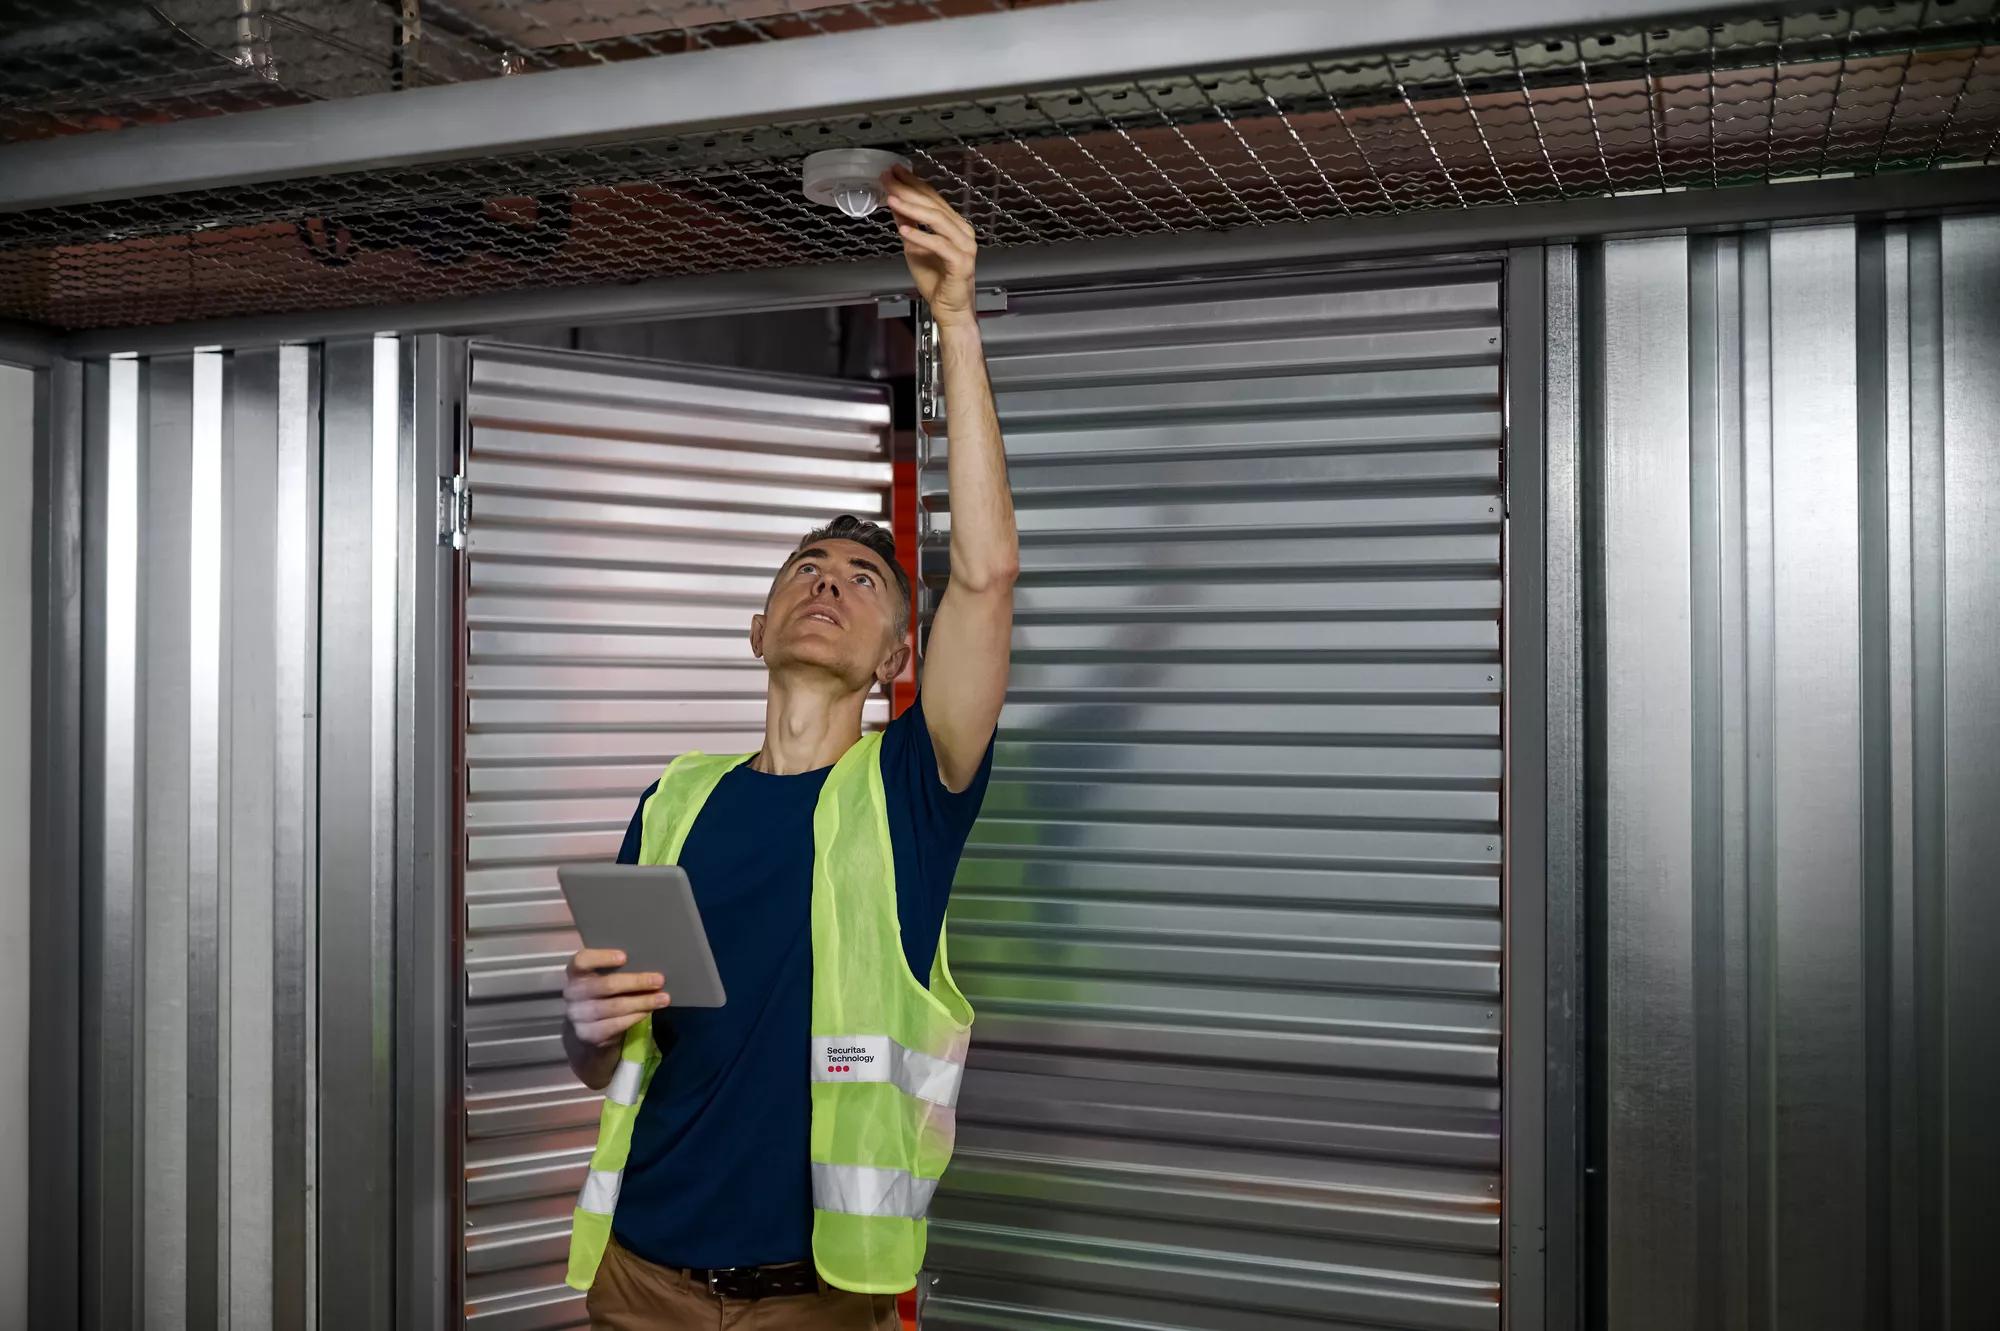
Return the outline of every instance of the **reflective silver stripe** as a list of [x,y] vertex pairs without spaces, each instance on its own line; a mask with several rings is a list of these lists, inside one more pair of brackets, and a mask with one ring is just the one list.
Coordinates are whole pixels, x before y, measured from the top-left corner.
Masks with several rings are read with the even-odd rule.
[[816,1209],[851,1214],[922,1219],[926,1214],[939,1180],[918,1177],[900,1170],[873,1167],[812,1163],[812,1183]]
[[593,1170],[588,1175],[579,1195],[577,1206],[579,1210],[597,1214],[614,1215],[622,1180],[622,1170]]
[[641,1063],[621,1059],[618,1063],[614,1075],[606,1091],[607,1098],[622,1105],[631,1105],[638,1102],[644,1067]]
[[813,1037],[813,1080],[820,1082],[890,1082],[910,1096],[940,1105],[955,1106],[963,1071],[963,1062],[923,1053],[880,1035]]

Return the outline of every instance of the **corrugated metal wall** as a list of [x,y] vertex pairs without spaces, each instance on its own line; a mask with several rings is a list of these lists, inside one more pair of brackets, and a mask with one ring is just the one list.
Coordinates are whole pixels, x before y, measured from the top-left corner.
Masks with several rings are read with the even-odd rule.
[[[887,392],[865,384],[675,366],[583,353],[476,345],[469,398],[474,503],[466,605],[466,1099],[465,1296],[469,1319],[498,1328],[574,1325],[582,1319],[582,1300],[561,1284],[569,1218],[595,1132],[600,1098],[574,1081],[559,1047],[562,966],[578,944],[554,877],[557,863],[613,857],[640,792],[682,751],[747,752],[762,744],[765,671],[749,652],[747,630],[784,558],[808,529],[841,512],[888,521],[890,480]],[[887,700],[871,701],[868,723],[886,722]]]
[[399,344],[392,339],[102,361],[59,370],[64,425],[82,431],[81,1037],[82,1319],[92,1325],[284,1327],[360,1323],[387,1315],[392,1262],[390,1065],[384,932],[393,884],[381,794],[396,771],[384,721],[394,722],[396,507],[402,373]]
[[[934,1211],[925,1326],[1227,1328],[1320,1325],[1497,1328],[1499,1279],[1501,322],[1497,270],[1472,264],[1014,298],[985,330],[1024,540],[1013,669],[992,787],[959,874],[951,917],[953,966],[979,1010],[954,1162]],[[935,439],[923,471],[926,580],[935,591],[947,576],[946,440]]]
[[1613,242],[1583,252],[1573,311],[1552,273],[1551,335],[1580,341],[1586,510],[1593,521],[1591,764],[1604,801],[1590,811],[1598,955],[1604,1324],[1636,1331],[1758,1327],[1906,1331],[1993,1326],[1989,1265],[2000,1236],[2000,1068],[1993,1056],[2000,987],[2000,355],[2000,218]]

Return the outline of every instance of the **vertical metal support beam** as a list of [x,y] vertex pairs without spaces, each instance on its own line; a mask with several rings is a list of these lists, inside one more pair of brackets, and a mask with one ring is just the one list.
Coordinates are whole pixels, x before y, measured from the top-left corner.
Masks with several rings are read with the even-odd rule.
[[397,896],[396,792],[399,779],[397,733],[398,519],[402,457],[407,451],[408,411],[407,378],[398,338],[377,336],[371,345],[368,536],[369,573],[368,764],[369,871],[368,957],[370,1026],[378,1042],[371,1050],[370,1109],[383,1116],[371,1130],[372,1168],[383,1189],[368,1199],[379,1228],[379,1319],[392,1325],[395,1316],[396,1210],[395,1044],[398,1027],[396,1010]]
[[392,338],[329,343],[325,349],[321,577],[318,954],[318,1213],[319,1323],[329,1327],[381,1327],[391,1320],[394,1240],[394,867],[395,476],[398,427],[397,348]]
[[1923,1039],[1916,998],[1920,981],[1917,969],[1912,772],[1915,711],[1913,644],[1914,530],[1912,372],[1913,229],[1927,224],[1901,223],[1884,228],[1881,236],[1882,394],[1879,518],[1882,537],[1881,668],[1886,675],[1881,760],[1886,781],[1886,872],[1888,892],[1887,1099],[1883,1124],[1888,1191],[1880,1222],[1886,1231],[1888,1296],[1882,1323],[1886,1331],[1918,1331],[1927,1324],[1921,1310],[1923,1168],[1920,1057]]
[[1945,962],[1950,926],[1945,887],[1947,709],[1946,704],[1946,531],[1944,281],[1941,225],[1913,222],[1908,233],[1908,384],[1910,499],[1910,747],[1911,997],[1915,1027],[1917,1196],[1915,1209],[1916,1291],[1915,1326],[1928,1330],[1952,1325],[1948,1288],[1953,1254],[1949,1220],[1947,1072],[1947,989]]
[[230,1257],[222,1238],[227,1195],[223,1177],[226,1119],[231,1107],[223,1087],[228,1067],[224,1002],[228,936],[220,851],[226,798],[222,783],[224,695],[221,689],[223,544],[223,354],[206,350],[191,356],[189,417],[187,735],[186,1070],[185,1323],[192,1328],[218,1325],[226,1299]]
[[1891,1326],[1889,1273],[1892,1263],[1890,1086],[1895,902],[1892,734],[1897,701],[1889,665],[1894,651],[1895,598],[1890,580],[1894,524],[1890,509],[1891,415],[1888,402],[1896,358],[1888,348],[1900,312],[1889,309],[1890,242],[1882,225],[1857,226],[1855,277],[1858,619],[1860,781],[1859,902],[1863,1006],[1862,1125],[1865,1143],[1861,1236],[1865,1254],[1862,1323],[1872,1329]]
[[1951,1177],[1945,1221],[1948,1228],[1946,1325],[1968,1329],[1990,1318],[1993,1305],[1989,1270],[2000,1235],[2000,1208],[1991,1183],[2000,1176],[2000,1145],[1992,1126],[2000,1098],[2000,1066],[1993,1057],[1994,1032],[2000,1029],[2000,893],[1995,890],[1995,866],[2000,864],[2000,617],[2000,450],[1995,447],[1994,423],[2000,419],[2000,306],[2000,218],[1947,218],[1942,224],[1943,434],[1943,720],[1944,724],[1943,907],[1947,921],[1943,962],[1949,1020],[1944,1048],[1944,1112]]
[[1546,1138],[1544,1322],[1549,1331],[1581,1331],[1584,1314],[1585,1107],[1587,1079],[1584,1065],[1587,967],[1585,958],[1586,850],[1585,627],[1580,426],[1582,400],[1578,258],[1574,245],[1549,246],[1544,259],[1543,446],[1543,545],[1545,825],[1545,1102]]
[[1780,687],[1773,698],[1771,787],[1774,821],[1775,1028],[1783,1033],[1774,1064],[1782,1130],[1775,1139],[1778,1226],[1773,1259],[1783,1274],[1776,1326],[1860,1329],[1865,1305],[1865,978],[1862,961],[1859,514],[1856,456],[1855,243],[1851,227],[1776,230],[1769,235],[1772,463],[1773,658]]
[[226,362],[221,467],[223,482],[218,528],[222,536],[219,687],[230,714],[218,772],[226,823],[221,830],[221,874],[217,906],[222,985],[220,1090],[224,1106],[220,1170],[224,1185],[218,1226],[224,1258],[218,1304],[232,1329],[272,1324],[274,1313],[274,1141],[287,1130],[275,1121],[276,936],[281,785],[278,776],[281,736],[299,720],[279,712],[280,597],[297,593],[284,585],[278,533],[283,508],[278,491],[280,383],[278,350],[236,352]]
[[[948,438],[947,412],[938,329],[927,302],[913,295],[910,302],[917,353],[914,381],[918,493],[916,500],[918,541],[916,560],[918,573],[916,586],[917,618],[912,630],[917,644],[915,668],[920,674],[930,626],[940,593],[932,589],[944,586],[950,575],[950,545],[933,543],[933,515],[923,500],[921,479],[931,467],[933,442],[942,434]],[[920,1273],[916,1294],[916,1318],[921,1327],[939,1276],[927,1271]]]
[[1667,238],[1609,243],[1602,253],[1602,358],[1593,392],[1600,405],[1602,530],[1618,535],[1602,548],[1603,708],[1603,883],[1609,888],[1605,910],[1605,1091],[1609,1125],[1605,1220],[1612,1233],[1606,1267],[1607,1325],[1637,1328],[1691,1326],[1695,1280],[1693,974],[1692,962],[1691,765],[1688,461],[1687,240]]
[[1546,628],[1544,394],[1546,263],[1541,246],[1510,250],[1503,281],[1505,392],[1504,482],[1507,499],[1504,533],[1503,746],[1505,757],[1503,826],[1504,1024],[1502,1201],[1507,1255],[1502,1296],[1504,1327],[1545,1328],[1547,1114],[1548,756]]
[[139,941],[144,924],[139,889],[145,791],[138,667],[146,604],[137,587],[144,512],[139,497],[145,424],[140,413],[141,364],[131,359],[89,363],[84,370],[84,499],[82,965],[82,1196],[91,1200],[83,1215],[81,1321],[84,1326],[132,1326],[142,1324],[145,1248],[140,1244],[145,1086],[139,1071],[144,994]]
[[1691,836],[1693,858],[1692,953],[1694,959],[1695,1127],[1697,1319],[1706,1325],[1740,1331],[1747,1237],[1737,1184],[1745,1175],[1746,1122],[1743,1113],[1746,880],[1744,820],[1743,607],[1743,476],[1741,246],[1735,237],[1695,237],[1689,245],[1689,475],[1693,802]]
[[185,1324],[187,1284],[189,977],[188,945],[190,581],[192,467],[191,356],[156,356],[142,365],[140,411],[147,422],[139,493],[145,537],[138,550],[145,630],[138,640],[144,735],[144,848],[137,884],[144,924],[139,937],[142,981],[140,1072],[145,1089],[142,1239],[145,1251],[142,1289],[148,1325],[176,1328]]
[[84,538],[83,533],[83,370],[76,362],[58,359],[36,373],[34,428],[33,640],[30,823],[30,1044],[29,1195],[28,1308],[34,1326],[79,1326],[81,1139],[84,1000],[82,819]]
[[272,1138],[267,1159],[271,1182],[271,1325],[278,1331],[301,1331],[312,1325],[317,1307],[318,1062],[317,981],[319,791],[321,418],[320,357],[314,349],[294,345],[275,352],[277,401],[274,460],[274,601],[269,608],[275,653],[271,925],[272,1007],[270,1039],[264,1050],[271,1067]]
[[445,1325],[462,1304],[458,1272],[462,1229],[462,1047],[459,1011],[462,988],[461,898],[456,848],[457,578],[461,554],[437,535],[438,480],[461,472],[466,361],[464,341],[427,335],[403,343],[403,375],[413,387],[403,400],[397,490],[396,818],[397,1324],[412,1331]]
[[1776,585],[1773,552],[1774,514],[1769,236],[1757,233],[1739,239],[1741,377],[1743,674],[1743,864],[1745,901],[1746,1168],[1743,1205],[1747,1215],[1747,1301],[1752,1324],[1768,1324],[1774,1317],[1774,1147],[1777,1117],[1775,1059],[1775,851],[1772,837],[1773,716],[1777,689],[1773,631]]

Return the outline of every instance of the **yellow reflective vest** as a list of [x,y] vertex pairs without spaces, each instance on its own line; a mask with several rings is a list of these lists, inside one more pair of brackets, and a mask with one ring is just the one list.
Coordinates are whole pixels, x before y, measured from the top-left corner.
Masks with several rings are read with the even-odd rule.
[[[812,1254],[820,1276],[836,1288],[865,1293],[898,1293],[914,1286],[925,1254],[927,1208],[953,1148],[956,1103],[974,1013],[951,977],[941,935],[928,989],[910,972],[900,936],[893,857],[879,757],[881,736],[871,733],[850,748],[830,773],[815,806],[811,928],[813,968],[809,1061],[802,1071],[811,1078],[810,1156],[814,1213]],[[597,1143],[575,1212],[567,1284],[587,1291],[605,1252],[638,1107],[662,1058],[647,1020],[629,1029],[602,1109]],[[725,773],[749,759],[690,753],[670,763],[643,812],[640,864],[676,863],[695,818]]]

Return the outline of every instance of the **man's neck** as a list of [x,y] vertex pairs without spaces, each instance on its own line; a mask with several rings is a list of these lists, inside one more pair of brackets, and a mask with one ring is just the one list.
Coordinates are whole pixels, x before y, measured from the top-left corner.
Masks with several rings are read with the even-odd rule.
[[849,693],[837,681],[825,676],[795,678],[772,675],[768,684],[764,746],[750,764],[755,770],[774,775],[794,775],[832,766],[861,736],[862,711],[869,692]]

